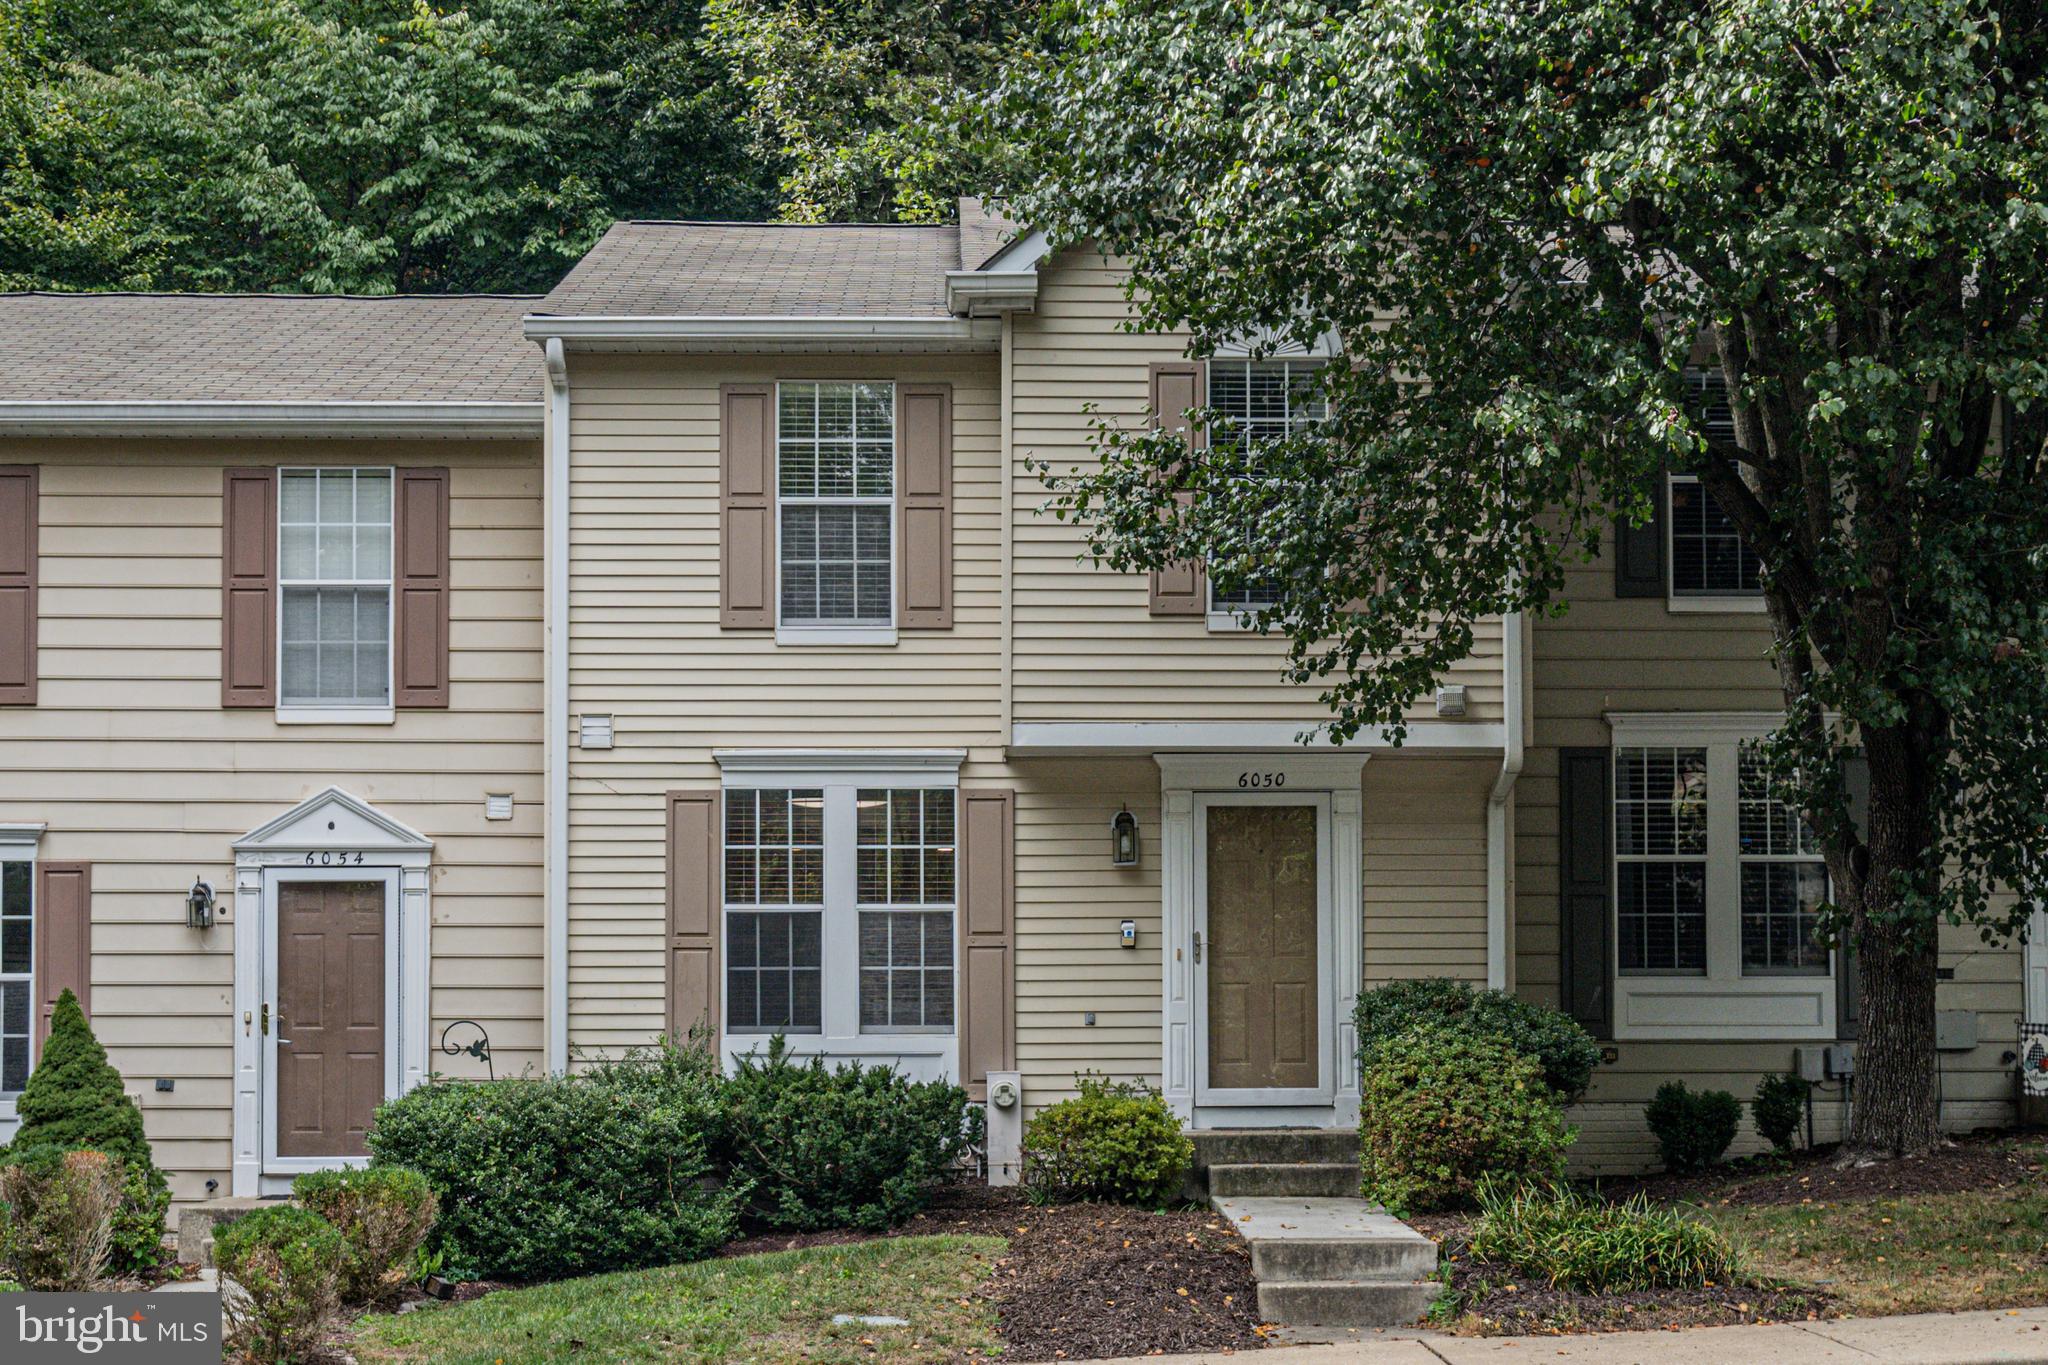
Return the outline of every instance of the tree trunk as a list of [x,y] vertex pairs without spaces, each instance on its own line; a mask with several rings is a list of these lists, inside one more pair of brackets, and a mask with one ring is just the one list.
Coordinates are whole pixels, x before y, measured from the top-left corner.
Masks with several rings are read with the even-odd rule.
[[1933,931],[1902,935],[1895,926],[1866,923],[1859,937],[1862,1035],[1857,1050],[1852,1112],[1844,1153],[1846,1159],[1888,1158],[1927,1152],[1940,1141],[1935,1052],[1935,1005],[1938,954]]

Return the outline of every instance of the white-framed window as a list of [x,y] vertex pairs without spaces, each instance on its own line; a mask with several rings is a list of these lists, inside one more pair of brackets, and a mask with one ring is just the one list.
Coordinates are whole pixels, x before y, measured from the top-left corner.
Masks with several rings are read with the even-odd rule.
[[[1234,441],[1250,447],[1287,436],[1326,419],[1327,406],[1316,379],[1323,362],[1319,359],[1281,359],[1215,358],[1208,363],[1208,403],[1218,419],[1210,435],[1211,442]],[[1214,630],[1245,629],[1247,613],[1275,606],[1281,598],[1277,585],[1254,581],[1227,592],[1210,584],[1209,625]]]
[[[1760,558],[1743,542],[1732,521],[1695,475],[1674,473],[1667,476],[1667,533],[1666,558],[1669,596],[1674,606],[1721,610],[1762,610]],[[1723,376],[1716,370],[1693,368],[1685,374],[1687,392],[1701,405],[1701,428],[1711,448],[1732,449],[1735,444],[1734,420]]]
[[278,579],[279,587],[279,711],[387,713],[392,705],[393,470],[389,468],[281,468],[279,475]]
[[0,842],[0,1094],[10,1101],[24,1088],[32,1067],[34,1016],[34,846]]
[[777,387],[776,453],[777,463],[778,627],[799,631],[887,631],[894,627],[895,385],[882,381],[781,381]]
[[835,771],[739,773],[724,789],[725,1030],[741,1051],[773,1033],[789,1034],[798,1050],[876,1056],[876,1035],[946,1035],[931,1044],[950,1049],[957,1015],[957,766],[926,772]]
[[1772,798],[1754,744],[1776,724],[1777,717],[1749,714],[1612,715],[1612,900],[1617,1038],[1831,1039],[1836,1034],[1834,954],[1815,940],[1819,908],[1829,894],[1826,871],[1811,834],[1795,811]]

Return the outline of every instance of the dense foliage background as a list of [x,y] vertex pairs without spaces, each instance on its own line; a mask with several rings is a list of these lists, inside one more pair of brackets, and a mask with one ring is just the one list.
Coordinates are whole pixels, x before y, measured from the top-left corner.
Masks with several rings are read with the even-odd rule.
[[982,89],[1033,7],[968,0],[862,0],[832,9],[806,0],[471,0],[463,5],[384,0],[0,0],[0,288],[340,291],[528,291],[549,288],[615,218],[942,219],[965,186],[966,167],[948,140],[906,133],[917,116]]

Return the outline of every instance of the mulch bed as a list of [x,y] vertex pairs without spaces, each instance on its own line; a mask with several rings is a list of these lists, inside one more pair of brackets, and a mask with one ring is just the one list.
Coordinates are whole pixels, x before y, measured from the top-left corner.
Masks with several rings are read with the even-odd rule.
[[[1264,1344],[1248,1247],[1214,1212],[1193,1210],[1153,1213],[1119,1206],[1086,1204],[1035,1208],[1014,1190],[964,1184],[943,1189],[930,1208],[884,1236],[1001,1235],[1010,1245],[979,1292],[996,1306],[1006,1360],[1044,1361],[1258,1348]],[[722,1254],[747,1254],[860,1241],[874,1234],[835,1230],[817,1233],[756,1235],[731,1243]]]
[[1591,1294],[1557,1288],[1500,1265],[1474,1261],[1462,1252],[1462,1242],[1444,1243],[1452,1288],[1459,1293],[1464,1316],[1453,1328],[1488,1336],[1622,1331],[1799,1321],[1829,1316],[1829,1298],[1815,1291],[1763,1289],[1752,1286],[1719,1286],[1697,1289],[1665,1289],[1625,1293]]
[[1782,1157],[1758,1157],[1690,1175],[1662,1175],[1605,1181],[1601,1187],[1611,1198],[1625,1198],[1642,1191],[1654,1202],[1750,1206],[1894,1198],[2004,1189],[2041,1182],[2048,1167],[2048,1144],[2039,1135],[1972,1134],[1928,1155],[1837,1168],[1838,1148],[1828,1145]]

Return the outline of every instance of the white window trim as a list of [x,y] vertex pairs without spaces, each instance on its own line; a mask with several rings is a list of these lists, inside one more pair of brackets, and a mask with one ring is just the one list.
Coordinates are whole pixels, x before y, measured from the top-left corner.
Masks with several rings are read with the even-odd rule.
[[[776,380],[773,397],[773,513],[775,581],[775,644],[800,647],[895,646],[900,604],[899,564],[901,527],[900,523],[898,459],[900,408],[897,382],[892,379],[823,378]],[[891,433],[891,492],[886,500],[868,496],[837,498],[814,497],[786,499],[781,491],[780,468],[781,443],[780,396],[785,383],[820,385],[838,384],[886,386],[890,393]],[[831,621],[784,622],[781,577],[784,570],[781,511],[786,504],[801,506],[884,506],[888,509],[889,536],[890,613],[887,622]]]
[[[1619,1041],[1655,1040],[1774,1041],[1833,1041],[1837,1033],[1837,960],[1831,951],[1826,975],[1743,975],[1741,961],[1740,869],[1737,751],[1742,742],[1765,737],[1783,720],[1777,713],[1733,712],[1729,713],[1609,713],[1612,750],[1636,747],[1704,747],[1708,750],[1707,965],[1705,973],[1628,975],[1614,968],[1614,1037]],[[1609,935],[1618,938],[1619,884],[1616,851],[1610,846]],[[1613,844],[1614,811],[1612,794],[1604,818]]]
[[[957,806],[962,749],[897,752],[763,750],[716,752],[724,791],[799,788],[824,792],[824,904],[821,913],[821,1031],[784,1036],[790,1053],[798,1057],[821,1056],[835,1064],[849,1061],[896,1066],[918,1079],[959,1079],[958,1037],[964,969],[957,854],[954,939],[955,1026],[949,1030],[865,1031],[860,1028],[857,877],[857,789],[876,787],[950,789],[956,792],[956,849],[963,815]],[[766,1051],[771,1033],[721,1031],[721,1051],[728,1070],[743,1056]],[[722,864],[718,905],[721,962],[727,910],[776,910],[775,906],[729,907],[724,897]],[[727,973],[720,969],[720,1019],[730,1018],[726,1005]]]
[[1673,485],[1680,480],[1698,485],[1698,476],[1667,471],[1665,475],[1663,516],[1664,538],[1663,554],[1667,607],[1673,613],[1763,613],[1769,610],[1762,591],[1731,593],[1680,593],[1675,586],[1675,524],[1671,513]]
[[[47,826],[39,823],[0,824],[0,857],[8,861],[26,861],[29,865],[31,943],[27,980],[29,992],[29,1066],[32,1073],[37,1057],[37,1018],[39,1011],[35,978],[35,902],[38,881],[36,867],[40,839]],[[11,1140],[18,1119],[16,1104],[20,1091],[0,1092],[0,1143]]]
[[[274,709],[276,723],[290,725],[389,725],[395,723],[395,679],[397,623],[399,596],[396,584],[396,559],[399,552],[397,519],[399,491],[395,465],[291,465],[278,467],[274,521],[274,561],[277,572],[274,628],[276,641],[274,663],[278,702]],[[355,471],[384,471],[391,482],[391,526],[389,574],[382,582],[387,589],[386,700],[383,704],[313,704],[284,702],[284,606],[287,584],[283,570],[283,485],[287,475],[342,470]],[[349,586],[339,580],[300,580],[289,586]],[[373,580],[352,580],[354,586],[376,586]]]

